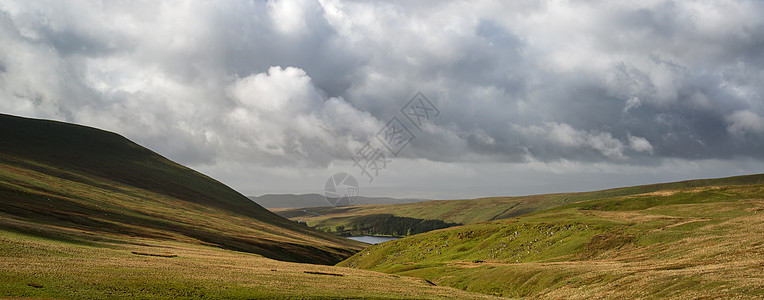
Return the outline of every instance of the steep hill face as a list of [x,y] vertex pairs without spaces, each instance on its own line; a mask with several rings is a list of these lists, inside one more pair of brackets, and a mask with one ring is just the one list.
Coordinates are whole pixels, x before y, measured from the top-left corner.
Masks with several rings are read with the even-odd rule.
[[338,265],[423,278],[440,285],[450,286],[469,291],[502,296],[560,299],[623,298],[761,298],[764,294],[764,196],[764,174],[717,179],[693,181],[611,190],[609,196],[570,204],[513,218],[472,224],[434,231],[372,246],[344,261]]
[[188,241],[259,254],[269,258],[289,261],[328,264],[336,263],[362,248],[361,244],[315,231],[275,215],[223,184],[195,171],[171,161],[116,134],[88,127],[58,122],[0,115],[0,228],[26,232],[34,232],[42,236],[70,239],[114,238],[121,239],[135,236]]

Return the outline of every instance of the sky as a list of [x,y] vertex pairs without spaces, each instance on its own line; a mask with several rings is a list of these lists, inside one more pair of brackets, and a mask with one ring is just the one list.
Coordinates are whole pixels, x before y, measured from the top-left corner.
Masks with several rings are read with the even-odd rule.
[[277,193],[322,193],[327,179],[337,172],[347,172],[358,180],[361,195],[450,199],[591,190],[699,178],[764,173],[764,1],[154,1],[0,1],[0,113],[64,121],[114,131],[173,160],[207,174],[246,195]]

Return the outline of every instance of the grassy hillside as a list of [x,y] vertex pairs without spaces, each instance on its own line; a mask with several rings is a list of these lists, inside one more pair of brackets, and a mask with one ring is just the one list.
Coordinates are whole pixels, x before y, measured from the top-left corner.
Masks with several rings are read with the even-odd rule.
[[[439,299],[452,296],[468,299],[483,299],[487,297],[445,287],[439,287],[420,279],[324,265],[336,262],[363,248],[361,243],[318,232],[275,215],[224,185],[199,173],[172,162],[115,134],[81,126],[0,115],[0,297],[23,297],[69,299],[176,299],[180,298],[229,299],[329,299],[353,297],[376,299]],[[305,264],[285,261],[318,263]]]
[[[143,238],[130,238],[93,241],[90,234],[82,233],[88,241],[63,240],[55,237],[43,238],[36,235],[0,230],[0,297],[22,297],[68,299],[344,299],[353,298],[376,299],[440,299],[451,297],[466,299],[489,299],[490,297],[446,287],[435,286],[421,279],[339,267],[278,261],[251,254],[184,242]],[[76,234],[67,230],[58,233],[69,235]]]
[[141,237],[192,242],[259,254],[270,258],[288,261],[333,264],[362,248],[358,243],[320,233],[277,216],[254,203],[247,198],[217,181],[171,161],[116,134],[78,125],[0,115],[0,225],[0,229],[23,231],[20,225],[31,227],[38,236],[59,236],[51,232],[55,228],[65,228],[89,232],[99,236],[120,237]]
[[272,209],[275,213],[295,221],[300,220],[305,222],[311,227],[322,229],[332,229],[339,225],[348,228],[369,224],[381,218],[391,216],[428,220],[440,220],[451,223],[468,224],[514,217],[567,204],[596,199],[609,199],[613,197],[641,194],[660,191],[711,186],[719,186],[764,183],[764,175],[750,175],[726,178],[694,180],[678,182],[619,188],[591,192],[551,194],[516,197],[492,197],[467,200],[446,200],[390,205],[362,205],[331,207],[297,208],[285,209]]
[[[575,203],[518,217],[439,230],[369,247],[339,265],[423,278],[438,284],[486,294],[517,297],[560,298],[589,298],[604,297],[627,298],[650,297],[695,298],[701,297],[742,298],[764,298],[764,210],[764,175],[755,175],[714,180],[694,181],[605,191],[610,196]],[[645,192],[623,196],[634,191]]]

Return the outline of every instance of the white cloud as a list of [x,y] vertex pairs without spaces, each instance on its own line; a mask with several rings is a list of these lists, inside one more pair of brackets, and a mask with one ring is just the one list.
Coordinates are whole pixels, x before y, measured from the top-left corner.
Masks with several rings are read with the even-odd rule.
[[548,135],[551,140],[559,143],[564,146],[578,148],[582,147],[596,150],[606,157],[616,159],[624,159],[624,145],[620,140],[613,138],[611,133],[593,130],[589,132],[575,129],[568,124],[560,123],[547,123],[548,131]]
[[632,96],[634,97],[630,97],[626,102],[626,104],[623,110],[624,112],[628,112],[631,109],[639,107],[641,104],[639,97],[638,97]]
[[757,134],[764,133],[764,118],[757,114],[748,110],[740,110],[733,113],[725,118],[728,123],[727,131],[737,137],[743,137],[746,133]]
[[536,138],[544,138],[562,147],[569,148],[573,148],[590,149],[595,150],[605,157],[617,160],[623,160],[629,158],[625,153],[628,149],[637,152],[646,152],[652,154],[653,148],[647,139],[629,134],[626,142],[613,137],[612,133],[595,130],[586,131],[573,128],[571,125],[563,123],[546,122],[543,127],[534,125],[525,127],[513,124],[512,129],[519,132],[527,137]]
[[308,1],[298,0],[269,0],[267,4],[269,9],[269,15],[276,28],[283,33],[291,35],[296,35],[303,34],[308,30],[307,25],[304,20],[306,19],[305,12]]
[[231,96],[244,106],[263,113],[285,114],[290,115],[298,111],[310,110],[323,100],[318,90],[313,87],[308,76],[302,69],[291,67],[283,69],[278,66],[269,68],[268,73],[255,74],[238,80],[228,88]]
[[274,65],[265,73],[254,74],[244,78],[238,79],[227,88],[230,97],[238,104],[224,119],[223,134],[236,133],[227,136],[229,140],[237,141],[238,146],[233,151],[240,156],[251,155],[267,159],[262,164],[277,164],[295,160],[298,165],[328,164],[332,159],[349,158],[355,146],[360,146],[361,140],[373,134],[377,128],[381,128],[381,123],[369,114],[357,110],[339,98],[327,98],[312,84],[311,79],[302,69],[292,67],[282,68]]
[[646,152],[650,154],[653,154],[653,147],[648,140],[642,137],[633,136],[629,134],[628,138],[629,142],[629,147],[633,150],[639,152]]

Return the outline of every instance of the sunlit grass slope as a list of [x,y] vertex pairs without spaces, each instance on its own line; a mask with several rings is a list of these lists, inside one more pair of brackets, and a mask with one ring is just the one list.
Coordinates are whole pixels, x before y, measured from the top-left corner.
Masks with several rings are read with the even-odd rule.
[[[244,196],[215,180],[171,161],[116,134],[92,128],[57,122],[0,115],[0,229],[64,240],[88,240],[90,236],[123,238],[138,237],[188,242],[253,253],[279,260],[328,264],[336,263],[362,248],[361,244],[315,231],[280,217],[262,208]],[[78,237],[56,234],[59,227],[88,233]]]
[[518,217],[443,229],[369,247],[339,265],[423,278],[438,284],[486,294],[516,297],[563,298],[613,298],[666,297],[682,299],[710,297],[764,299],[764,175],[738,177],[661,185],[661,189],[638,187],[625,189],[645,192],[625,196],[614,193],[609,197],[574,203]]
[[[189,243],[136,237],[84,242],[51,238],[0,230],[0,297],[22,297],[68,299],[441,299],[446,298],[475,299],[488,299],[485,295],[470,293],[447,287],[435,286],[422,279],[340,267],[286,262],[273,260],[256,255]],[[76,234],[63,229],[60,234]]]

